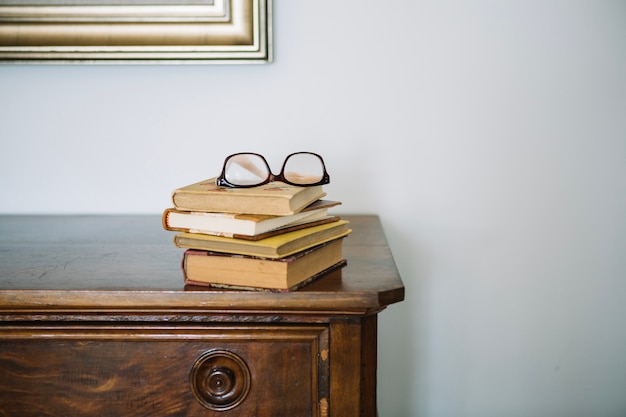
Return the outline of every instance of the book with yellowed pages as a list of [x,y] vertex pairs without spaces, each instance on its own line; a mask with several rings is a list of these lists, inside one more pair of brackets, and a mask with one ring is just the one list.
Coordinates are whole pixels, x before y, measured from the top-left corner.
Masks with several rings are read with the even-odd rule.
[[[334,222],[340,220],[340,216],[327,216],[321,219],[312,221],[294,223],[280,228],[270,230],[261,234],[253,235],[248,235],[224,233],[207,233],[203,232],[200,234],[205,234],[224,237],[251,240],[259,240],[280,234],[302,229],[323,224]],[[191,231],[187,233],[196,233]]]
[[171,197],[174,208],[183,211],[218,212],[227,213],[275,215],[277,216],[291,215],[299,212],[312,203],[322,198],[326,195],[321,185],[317,186],[305,187],[294,186],[278,181],[255,187],[247,188],[232,188],[216,186],[215,177],[210,179],[185,186],[173,191]]
[[352,230],[348,228],[349,221],[341,220],[279,234],[258,240],[250,240],[202,234],[180,233],[174,236],[174,243],[178,248],[194,249],[271,258],[279,258],[288,256],[334,239],[347,236]]
[[341,204],[339,201],[318,200],[298,213],[291,215],[279,216],[248,214],[181,211],[170,207],[164,211],[162,217],[162,223],[165,230],[192,233],[206,234],[229,237],[246,238],[258,240],[259,236],[267,236],[269,232],[276,230],[287,231],[293,227],[302,228],[307,227],[322,220],[328,222],[339,219],[328,215],[328,208]]
[[304,286],[331,271],[344,266],[347,262],[343,257],[342,238],[338,238],[283,258],[273,259],[258,257],[189,249],[184,252],[182,265],[185,284],[211,287],[235,289],[267,291],[279,291],[284,292],[293,291]]

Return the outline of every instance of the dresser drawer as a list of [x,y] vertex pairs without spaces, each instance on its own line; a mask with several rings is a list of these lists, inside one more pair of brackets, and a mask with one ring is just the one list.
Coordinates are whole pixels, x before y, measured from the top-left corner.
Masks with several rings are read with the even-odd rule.
[[231,416],[324,416],[328,397],[328,328],[322,325],[261,325],[155,326],[107,325],[93,325],[7,326],[0,328],[0,415],[15,416]]

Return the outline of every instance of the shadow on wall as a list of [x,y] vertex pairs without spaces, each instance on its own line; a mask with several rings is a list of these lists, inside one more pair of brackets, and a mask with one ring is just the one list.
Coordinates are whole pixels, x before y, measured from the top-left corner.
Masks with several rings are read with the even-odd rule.
[[[388,306],[379,316],[378,389],[378,408],[381,415],[396,416],[410,416],[416,396],[423,398],[428,398],[424,385],[419,383],[414,371],[418,366],[418,358],[427,356],[428,352],[419,352],[413,341],[420,339],[420,318],[416,312],[425,310],[417,305],[418,301],[411,295],[423,293],[422,285],[426,267],[428,263],[426,258],[406,234],[406,230],[401,230],[394,224],[381,219],[393,255],[405,287],[405,300],[401,303]],[[421,374],[428,373],[427,369],[422,369]]]

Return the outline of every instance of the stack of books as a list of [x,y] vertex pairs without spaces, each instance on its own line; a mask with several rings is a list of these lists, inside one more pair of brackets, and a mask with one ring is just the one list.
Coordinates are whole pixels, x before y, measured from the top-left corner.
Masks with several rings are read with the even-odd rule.
[[346,263],[342,250],[343,238],[350,233],[349,222],[329,213],[329,209],[342,203],[323,199],[326,195],[321,185],[306,187],[294,186],[280,182],[273,182],[253,188],[232,188],[220,187],[215,184],[215,178],[182,187],[172,191],[173,207],[165,209],[161,218],[165,230],[175,231],[174,244],[184,250],[182,262],[183,275],[185,284],[238,289],[292,292],[330,271],[343,267]]

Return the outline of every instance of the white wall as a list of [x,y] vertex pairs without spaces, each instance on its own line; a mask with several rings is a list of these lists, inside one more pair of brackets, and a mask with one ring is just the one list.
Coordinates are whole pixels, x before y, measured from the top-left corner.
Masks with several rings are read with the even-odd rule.
[[406,302],[389,307],[380,317],[379,407],[381,416],[512,416],[626,416],[626,224],[626,3],[619,1],[401,1],[345,0],[329,3],[275,0],[275,62],[265,66],[0,66],[0,213],[159,213],[169,205],[169,193],[175,187],[216,174],[225,155],[243,150],[263,152],[276,165],[291,150],[313,150],[325,155],[332,178],[328,197],[344,201],[339,213],[379,213],[406,286]]

